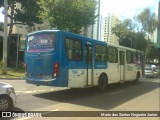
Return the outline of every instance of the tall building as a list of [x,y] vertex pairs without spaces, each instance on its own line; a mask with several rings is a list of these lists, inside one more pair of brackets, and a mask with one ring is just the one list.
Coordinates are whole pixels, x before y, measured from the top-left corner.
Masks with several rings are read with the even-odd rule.
[[120,22],[118,18],[115,14],[108,13],[108,16],[104,17],[101,17],[102,24],[101,27],[101,40],[106,41],[104,42],[115,44],[119,44],[118,39],[117,35],[116,37],[115,34],[112,33],[112,29],[116,24],[120,23]]
[[95,15],[97,15],[97,18],[95,19],[95,23],[91,25],[87,28],[86,29],[82,28],[81,32],[82,30],[81,35],[87,36],[86,37],[95,39],[100,40],[100,14],[101,0],[97,0],[97,8],[95,12]]

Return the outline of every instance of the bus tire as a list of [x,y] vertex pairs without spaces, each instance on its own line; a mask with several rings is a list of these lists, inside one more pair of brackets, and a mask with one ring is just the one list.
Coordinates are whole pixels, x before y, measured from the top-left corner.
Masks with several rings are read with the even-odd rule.
[[108,82],[107,76],[105,74],[101,74],[103,75],[100,75],[98,82],[98,86],[99,90],[103,90],[102,91],[106,89]]
[[138,72],[136,76],[136,79],[133,81],[136,83],[138,83],[140,78],[140,73]]

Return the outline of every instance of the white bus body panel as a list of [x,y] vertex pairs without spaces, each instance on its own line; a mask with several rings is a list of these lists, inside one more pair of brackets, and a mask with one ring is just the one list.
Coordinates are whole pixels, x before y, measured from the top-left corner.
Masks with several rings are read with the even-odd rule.
[[85,75],[86,77],[86,70],[82,69],[69,69],[68,74],[68,78],[69,76],[68,81],[68,87],[73,88],[83,88],[85,86],[86,82]]

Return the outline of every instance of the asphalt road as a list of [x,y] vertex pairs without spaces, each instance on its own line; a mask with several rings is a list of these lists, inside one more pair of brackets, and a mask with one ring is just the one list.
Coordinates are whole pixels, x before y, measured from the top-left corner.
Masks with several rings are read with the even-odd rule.
[[[107,89],[105,91],[101,92],[97,90],[97,88],[76,89],[60,88],[43,86],[39,86],[39,87],[34,85],[26,84],[24,80],[0,80],[0,82],[5,82],[10,84],[13,85],[17,94],[17,103],[15,107],[14,106],[13,111],[43,111],[43,116],[47,116],[54,115],[52,114],[56,111],[160,111],[160,80],[155,78],[149,78],[145,79],[142,79],[139,83],[135,84],[133,82],[129,82],[122,84],[117,84],[109,85]],[[153,119],[159,119],[158,117],[154,117]],[[75,116],[80,113],[72,113],[76,115]],[[123,120],[127,119],[129,117],[125,117]],[[23,119],[21,118],[15,118],[21,120]],[[91,113],[91,116],[94,116],[93,113]],[[103,116],[102,119],[106,119]],[[66,120],[69,118],[65,117]],[[133,118],[129,118],[129,119],[135,119]],[[150,118],[146,118],[144,119],[148,119]],[[118,119],[117,116],[116,119]],[[46,118],[49,119],[48,117]],[[92,118],[95,119],[97,118]]]

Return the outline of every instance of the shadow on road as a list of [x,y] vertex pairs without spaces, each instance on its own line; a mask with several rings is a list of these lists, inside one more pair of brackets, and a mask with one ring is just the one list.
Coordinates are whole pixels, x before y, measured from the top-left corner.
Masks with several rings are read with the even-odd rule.
[[133,82],[127,82],[123,84],[117,84],[109,85],[105,91],[101,92],[96,88],[75,89],[69,89],[51,92],[38,94],[34,94],[35,97],[37,97],[41,98],[55,101],[69,103],[84,106],[100,109],[107,110],[109,110],[117,106],[137,97],[147,93],[155,89],[160,87],[160,83],[145,81],[144,83],[143,81],[136,84],[133,84]]
[[23,113],[25,111],[17,107],[13,107],[11,111],[11,112],[14,111],[18,111]]

